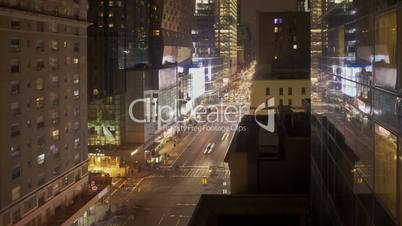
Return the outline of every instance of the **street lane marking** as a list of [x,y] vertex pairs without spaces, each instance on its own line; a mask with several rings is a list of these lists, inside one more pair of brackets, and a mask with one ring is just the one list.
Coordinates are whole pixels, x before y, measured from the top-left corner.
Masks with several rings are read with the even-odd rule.
[[170,167],[172,167],[181,157],[186,151],[188,151],[189,148],[194,141],[197,137],[197,136],[199,133],[198,131],[197,135],[193,136],[193,137],[186,147],[185,147],[183,152],[181,152],[179,156],[175,159]]
[[139,182],[134,186],[133,191],[138,190],[139,193],[140,191],[141,190],[137,189],[142,182],[145,178],[141,178]]
[[162,222],[165,216],[165,212],[158,223],[159,226]]
[[178,203],[175,205],[180,206],[195,206],[198,204],[190,203],[183,203],[185,204],[181,203]]

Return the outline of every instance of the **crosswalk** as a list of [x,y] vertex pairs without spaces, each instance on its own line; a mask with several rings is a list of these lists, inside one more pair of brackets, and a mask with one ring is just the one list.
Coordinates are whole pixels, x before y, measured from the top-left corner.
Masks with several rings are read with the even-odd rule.
[[174,176],[175,177],[192,177],[196,178],[213,176],[217,176],[227,178],[231,177],[230,176],[230,171],[226,169],[218,169],[214,172],[211,172],[209,168],[207,167],[182,167],[180,168],[180,172],[179,174]]
[[208,168],[188,168],[182,167],[180,170],[180,174],[175,176],[176,177],[207,177],[211,174],[210,173]]

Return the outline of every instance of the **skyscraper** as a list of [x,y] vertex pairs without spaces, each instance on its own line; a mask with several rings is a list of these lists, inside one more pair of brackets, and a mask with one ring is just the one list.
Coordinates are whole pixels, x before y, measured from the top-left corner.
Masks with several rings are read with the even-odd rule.
[[372,0],[358,1],[342,1],[318,0],[312,1],[312,5],[322,5],[322,15],[320,23],[322,24],[322,54],[319,63],[313,65],[314,78],[312,84],[312,175],[313,225],[401,225],[402,220],[401,177],[401,98],[400,61],[401,1],[376,1]]
[[158,111],[158,106],[166,104],[173,106],[178,94],[177,85],[177,66],[191,62],[191,24],[194,11],[194,1],[147,0],[119,1],[99,1],[91,0],[89,6],[89,20],[94,23],[89,30],[89,51],[91,55],[89,66],[89,93],[91,102],[89,112],[89,144],[95,149],[105,145],[112,150],[117,147],[127,149],[134,149],[139,146],[146,147],[163,131],[157,130],[153,124],[134,123],[129,116],[130,104],[137,99],[147,99],[150,106],[143,107],[136,104],[132,110],[143,117],[153,111]]
[[0,44],[2,66],[0,70],[2,77],[0,84],[1,89],[0,102],[3,106],[0,115],[1,127],[0,131],[1,161],[0,184],[0,225],[8,226],[12,224],[25,225],[46,225],[58,210],[71,204],[77,195],[87,188],[87,97],[86,35],[87,31],[86,12],[86,1],[68,0],[57,0],[49,2],[40,0],[22,1],[1,0],[0,5]]
[[89,145],[120,145],[124,139],[124,117],[125,112],[124,93],[126,91],[125,70],[136,65],[150,63],[150,44],[151,12],[152,2],[141,0],[127,1],[89,0],[88,20],[93,23],[88,30],[89,43],[88,48],[90,55],[88,66],[88,75],[89,81],[88,85],[89,107]]
[[219,56],[223,58],[224,70],[224,75],[230,75],[234,74],[237,70],[237,50],[238,52],[237,44],[238,40],[237,39],[238,32],[237,31],[238,23],[237,19],[238,13],[237,0],[217,0],[216,3],[216,9],[215,7],[217,17],[215,27],[216,30],[215,39],[217,43],[216,45],[218,50]]

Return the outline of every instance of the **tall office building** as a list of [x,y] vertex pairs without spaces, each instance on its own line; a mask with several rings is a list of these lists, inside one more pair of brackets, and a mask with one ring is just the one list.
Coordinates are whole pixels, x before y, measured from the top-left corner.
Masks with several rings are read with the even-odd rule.
[[[310,0],[309,4],[310,8],[310,13],[311,35],[311,58],[312,70],[317,67],[317,63],[318,65],[322,52],[322,43],[321,36],[322,28],[321,19],[322,11],[321,13],[322,8],[321,1],[318,1]],[[313,77],[314,73],[312,73]]]
[[73,203],[75,198],[83,191],[87,189],[87,91],[86,48],[87,42],[86,1],[66,0],[43,1],[39,0],[26,1],[0,0],[0,44],[2,66],[0,70],[0,102],[2,106],[0,113],[0,147],[1,170],[0,175],[0,225],[51,225],[54,219],[61,220],[67,215],[58,215],[60,210]]
[[305,12],[257,12],[257,26],[256,49],[257,71],[266,71],[270,74],[285,77],[310,78],[310,37],[309,33],[310,29],[310,20],[309,13]]
[[149,39],[151,22],[151,1],[137,0],[127,1],[89,0],[88,19],[92,24],[88,30],[88,36],[89,40],[88,51],[90,54],[88,65],[88,72],[89,120],[89,145],[120,145],[124,139],[124,116],[125,112],[124,93],[126,89],[125,75],[126,75],[125,69],[132,67],[139,64],[145,64],[150,63]]
[[[144,99],[144,105],[134,105],[133,111],[136,118],[149,118],[156,119],[143,123],[135,122],[128,118],[125,130],[127,142],[131,142],[144,144],[144,148],[153,152],[155,148],[167,138],[173,135],[174,131],[171,126],[175,124],[173,119],[168,123],[162,123],[162,119],[165,119],[171,115],[174,120],[177,116],[176,102],[179,93],[178,86],[178,67],[191,63],[192,52],[191,29],[195,0],[190,1],[186,0],[153,0],[151,3],[150,13],[151,19],[149,43],[150,49],[149,48],[150,61],[148,65],[141,65],[131,68],[127,74],[127,87],[136,87],[132,90],[127,89],[126,103],[128,104],[137,99]],[[174,112],[160,112],[169,105]]]
[[369,0],[360,1],[340,0],[313,1],[313,5],[322,3],[322,13],[321,22],[323,27],[321,40],[323,44],[322,59],[315,69],[317,79],[313,82],[312,107],[312,192],[314,225],[359,225],[401,225],[402,221],[401,138],[401,81],[400,77],[401,61],[400,37],[401,31],[401,1]]
[[[184,71],[184,75],[188,74],[188,76],[184,76],[183,82],[189,84],[189,88],[188,92],[185,92],[183,98],[190,99],[195,105],[197,101],[193,101],[199,96],[190,95],[194,91],[201,93],[212,99],[217,96],[217,92],[222,83],[221,79],[223,67],[223,60],[219,55],[216,39],[216,31],[215,26],[217,19],[216,9],[218,1],[214,0],[196,0],[195,9],[192,27],[192,32],[193,52],[192,63],[189,67],[189,72]],[[206,86],[200,90],[198,85],[194,83],[200,83],[201,81]],[[189,110],[190,105],[186,103],[186,110]]]
[[216,45],[219,53],[219,56],[223,58],[224,70],[224,75],[231,75],[237,72],[237,55],[238,47],[237,49],[238,22],[237,18],[238,14],[238,5],[237,7],[238,1],[236,0],[216,0],[216,6],[215,8],[217,17],[215,27],[216,30],[215,39],[217,43]]
[[[304,101],[310,97],[310,17],[308,12],[257,12],[257,53],[256,57],[257,61],[256,70],[251,88],[251,110],[255,110],[269,99],[273,98],[274,102],[272,107],[276,107],[285,105],[289,106],[295,111],[304,111]],[[264,110],[257,114],[267,114]]]
[[106,145],[110,149],[118,148],[129,149],[148,146],[164,130],[157,130],[155,125],[147,125],[143,123],[135,124],[129,116],[130,104],[137,99],[147,99],[151,100],[146,107],[136,105],[132,110],[143,117],[148,114],[144,109],[153,109],[156,113],[159,106],[166,104],[171,105],[177,98],[177,66],[191,62],[191,24],[194,11],[194,1],[180,0],[139,0],[103,1],[90,0],[88,20],[93,23],[89,30],[89,51],[91,55],[88,72],[89,76],[89,94],[91,102],[89,112],[89,144],[95,148]]

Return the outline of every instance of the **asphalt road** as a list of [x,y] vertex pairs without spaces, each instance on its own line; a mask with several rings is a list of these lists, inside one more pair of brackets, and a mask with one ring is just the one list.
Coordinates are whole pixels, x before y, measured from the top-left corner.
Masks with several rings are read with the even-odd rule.
[[[175,158],[172,165],[168,167],[163,167],[151,175],[141,179],[128,179],[123,182],[118,182],[116,188],[112,191],[111,204],[113,215],[108,221],[96,223],[98,225],[109,225],[118,226],[122,225],[133,226],[183,226],[187,225],[201,194],[225,194],[230,191],[229,170],[224,168],[223,162],[231,140],[235,132],[233,129],[237,122],[228,122],[224,120],[217,122],[199,124],[196,129],[192,129],[172,150],[175,154]],[[209,143],[214,143],[215,145],[212,153],[207,155],[203,153]],[[238,93],[238,87],[242,86],[247,87],[240,81],[228,96],[233,96]],[[215,173],[211,174],[210,169],[211,166],[219,167]],[[226,130],[229,130],[227,139],[222,139]],[[229,119],[232,120],[240,117],[235,115]],[[245,94],[243,100],[247,99]]]
[[[173,167],[163,168],[153,174],[138,181],[131,179],[127,179],[121,187],[116,190],[111,198],[113,216],[108,222],[98,223],[101,225],[112,225],[149,226],[170,226],[187,225],[189,220],[201,194],[220,194],[229,191],[229,171],[223,168],[219,168],[213,176],[210,172],[210,166],[216,166],[223,167],[223,161],[229,146],[229,143],[234,131],[231,131],[227,139],[222,140],[225,131],[221,130],[215,131],[216,127],[230,129],[230,123],[208,123],[204,125],[200,125],[198,129],[191,132],[175,147],[181,149],[181,153],[173,164],[181,166],[179,168]],[[205,155],[204,151],[208,143],[215,143],[215,146],[211,154]],[[207,184],[201,184],[206,178]]]

